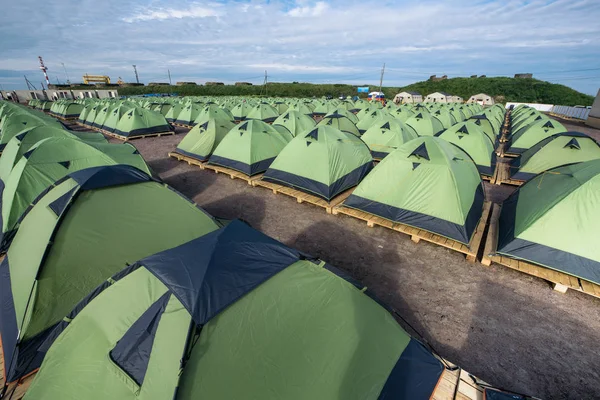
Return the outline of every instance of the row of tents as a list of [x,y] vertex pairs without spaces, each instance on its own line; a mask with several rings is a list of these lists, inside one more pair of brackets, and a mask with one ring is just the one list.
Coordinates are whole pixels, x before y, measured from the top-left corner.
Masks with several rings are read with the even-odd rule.
[[[444,364],[418,341],[410,337],[370,292],[332,266],[286,246],[240,222],[218,220],[154,176],[136,151],[123,160],[116,159],[132,149],[130,144],[103,144],[93,132],[86,140],[63,128],[49,124],[26,128],[13,137],[0,157],[3,188],[9,188],[14,173],[21,173],[28,185],[17,205],[17,223],[1,238],[5,255],[0,265],[0,333],[6,382],[18,382],[35,373],[24,399],[196,399],[271,398],[430,399],[444,372]],[[0,124],[28,110],[4,101],[0,106]],[[97,159],[87,147],[103,149],[106,158]],[[32,158],[40,163],[23,174]]]
[[548,170],[564,165],[588,161],[600,158],[600,146],[594,139],[583,133],[567,130],[564,125],[533,108],[525,105],[520,105],[511,112],[511,123],[505,153],[514,158],[510,163],[510,178],[519,181],[527,181],[539,174]]
[[502,205],[498,224],[497,245],[492,250],[493,254],[532,262],[600,285],[600,252],[595,242],[600,233],[597,229],[600,225],[600,147],[594,139],[582,133],[569,131],[559,122],[550,118],[531,107],[521,105],[514,108],[510,115],[510,126],[506,153],[515,157],[510,162],[512,179],[526,181]]

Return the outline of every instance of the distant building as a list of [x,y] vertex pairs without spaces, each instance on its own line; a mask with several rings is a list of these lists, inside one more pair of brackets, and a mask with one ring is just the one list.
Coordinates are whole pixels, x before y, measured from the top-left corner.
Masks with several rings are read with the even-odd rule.
[[448,98],[448,102],[455,103],[463,103],[464,101],[464,99],[462,97],[454,95],[450,95]]
[[438,77],[435,75],[431,75],[429,79],[431,81],[440,81],[448,79],[448,76],[446,75],[441,76],[443,77]]
[[413,91],[411,92],[401,92],[395,95],[394,99],[393,100],[395,104],[410,104],[423,102],[423,98],[421,94],[418,92]]
[[600,90],[599,90],[596,97],[594,101],[590,112],[587,119],[586,124],[592,127],[600,129]]
[[236,81],[235,86],[252,86],[252,83],[248,82],[237,82]]
[[482,93],[471,96],[467,102],[468,104],[475,103],[486,106],[487,105],[494,105],[495,103],[494,98],[491,96],[484,93]]
[[177,87],[178,86],[191,85],[197,85],[197,83],[195,82],[186,82],[182,81],[180,82],[176,82]]
[[169,83],[163,82],[152,82],[148,83],[148,86],[169,86]]
[[533,78],[533,74],[531,73],[519,73],[514,75],[514,78],[518,78],[529,79]]
[[479,76],[475,75],[471,75],[470,78],[476,78]]
[[221,82],[220,82],[206,82],[205,85],[208,86],[220,86],[225,84]]
[[431,102],[440,103],[447,103],[451,102],[452,95],[449,94],[444,92],[436,92],[431,94],[430,94],[425,98],[424,102],[427,103],[433,103]]
[[482,75],[478,78],[485,78],[488,76],[484,75]]
[[27,90],[5,91],[1,91],[0,93],[4,99],[26,104],[27,104],[29,100],[45,100],[54,101],[64,99],[102,98],[119,98],[118,90],[64,90],[50,89],[48,90]]

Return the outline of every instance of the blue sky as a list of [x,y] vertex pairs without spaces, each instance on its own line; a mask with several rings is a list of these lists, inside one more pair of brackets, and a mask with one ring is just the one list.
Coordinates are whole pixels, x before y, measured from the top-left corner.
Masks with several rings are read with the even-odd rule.
[[468,76],[473,75],[510,76],[518,72],[533,72],[537,78],[567,85],[594,96],[600,87],[600,0],[519,1],[505,0],[470,1],[388,0],[253,0],[249,1],[67,0],[20,0],[11,3],[0,16],[0,84],[5,89],[25,88],[24,74],[37,86],[43,79],[37,60],[38,54],[44,57],[52,83],[65,81],[64,63],[71,81],[79,82],[83,73],[108,75],[114,80],[135,81],[132,64],[137,64],[141,82],[168,81],[167,70],[171,71],[173,81],[222,81],[228,83],[239,81],[262,82],[265,69],[271,81],[301,81],[321,83],[377,84],[382,63],[386,63],[385,86],[399,86],[426,79],[431,75]]

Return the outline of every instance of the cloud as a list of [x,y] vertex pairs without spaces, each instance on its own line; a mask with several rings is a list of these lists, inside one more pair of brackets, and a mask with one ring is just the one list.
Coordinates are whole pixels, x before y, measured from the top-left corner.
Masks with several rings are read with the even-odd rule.
[[302,6],[293,8],[287,12],[288,15],[294,17],[315,17],[323,15],[329,8],[328,4],[322,1],[318,1],[312,6]]
[[213,4],[211,8],[200,5],[193,5],[185,9],[161,8],[154,10],[142,11],[132,16],[123,18],[123,22],[132,23],[139,21],[165,20],[172,19],[217,17],[222,14],[216,9],[214,9],[218,6]]
[[[41,74],[37,68],[37,55],[44,56],[52,82],[66,79],[61,63],[65,62],[71,81],[80,80],[83,74],[107,74],[113,79],[134,80],[132,64],[136,64],[142,81],[167,81],[169,69],[173,80],[216,80],[225,82],[246,81],[261,83],[265,68],[275,81],[343,82],[378,83],[382,63],[387,63],[384,84],[399,86],[426,79],[433,74],[446,74],[450,76],[497,75],[511,76],[517,72],[532,72],[536,77],[570,85],[594,95],[600,85],[599,70],[581,73],[572,71],[597,67],[600,57],[600,3],[596,0],[455,0],[448,2],[429,0],[405,0],[400,3],[375,0],[197,0],[191,3],[185,0],[104,0],[100,9],[93,0],[55,0],[41,10],[34,0],[21,0],[10,7],[10,13],[0,14],[0,84],[17,88],[25,83],[5,80],[10,70],[10,78],[26,75],[33,81],[40,81]],[[24,19],[36,29],[23,30],[21,24]]]

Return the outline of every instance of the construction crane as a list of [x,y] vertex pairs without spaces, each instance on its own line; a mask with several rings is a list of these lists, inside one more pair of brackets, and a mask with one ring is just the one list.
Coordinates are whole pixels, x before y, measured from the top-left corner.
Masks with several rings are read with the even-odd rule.
[[38,56],[39,61],[40,65],[40,69],[43,73],[46,81],[46,84],[49,85],[50,83],[50,81],[47,72],[47,68],[44,64],[43,60],[41,56]]
[[95,83],[111,84],[110,78],[109,76],[97,75],[93,75],[85,74],[83,77],[83,82],[84,84]]

